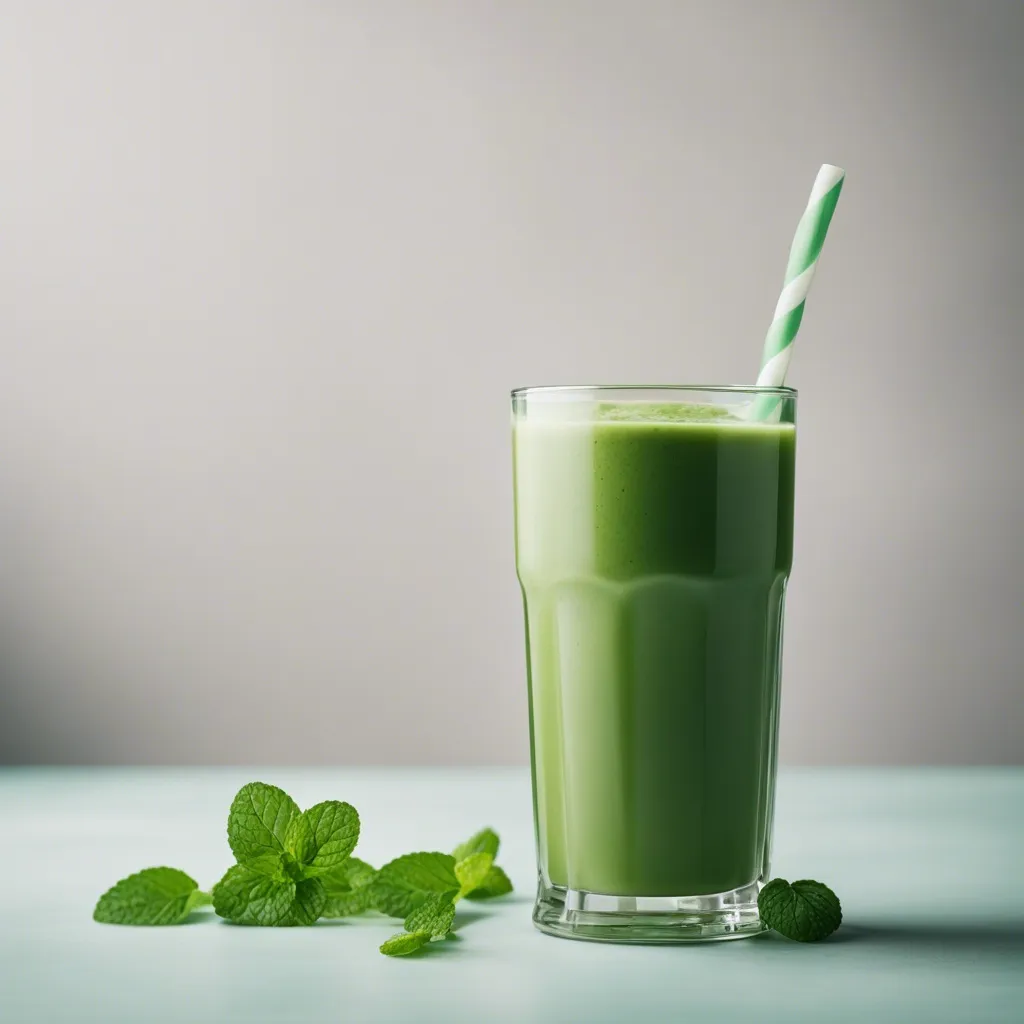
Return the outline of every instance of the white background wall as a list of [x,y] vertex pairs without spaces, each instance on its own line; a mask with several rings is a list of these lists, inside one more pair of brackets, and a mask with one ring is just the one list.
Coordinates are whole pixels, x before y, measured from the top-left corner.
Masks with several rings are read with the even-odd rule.
[[1024,4],[920,2],[427,2],[0,2],[0,760],[99,762],[509,762],[528,756],[520,600],[513,567],[507,390],[515,384],[564,382],[743,382],[752,379],[794,226],[820,162],[842,163],[849,172],[791,370],[801,396],[796,558],[788,612],[782,751],[787,762],[1007,762],[1024,760],[1024,456],[1024,58]]

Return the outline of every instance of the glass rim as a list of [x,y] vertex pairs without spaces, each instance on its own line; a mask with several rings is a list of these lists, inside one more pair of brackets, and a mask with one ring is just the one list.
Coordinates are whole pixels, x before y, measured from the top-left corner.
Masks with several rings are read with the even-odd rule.
[[670,384],[625,384],[621,385],[547,385],[518,387],[511,390],[511,398],[527,397],[536,394],[556,395],[561,394],[571,395],[587,392],[630,391],[639,392],[662,391],[671,391],[687,393],[704,392],[758,396],[772,396],[794,399],[799,395],[797,389],[786,386]]

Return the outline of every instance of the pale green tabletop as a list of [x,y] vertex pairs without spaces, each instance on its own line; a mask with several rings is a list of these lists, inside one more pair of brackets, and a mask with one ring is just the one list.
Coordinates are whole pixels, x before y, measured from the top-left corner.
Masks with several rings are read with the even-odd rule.
[[[564,941],[540,935],[529,922],[533,879],[532,822],[528,774],[521,770],[243,770],[55,770],[0,770],[0,866],[4,880],[0,924],[0,1019],[5,1022],[322,1021],[625,1021],[635,1024],[651,1021],[1024,1021],[1024,769],[784,771],[779,786],[774,873],[790,878],[816,877],[830,884],[843,899],[845,924],[830,941],[806,946],[768,936],[728,943],[686,947],[623,947]],[[284,786],[303,807],[329,797],[349,800],[361,811],[364,832],[357,853],[375,864],[412,849],[445,849],[484,824],[493,824],[505,840],[501,857],[518,891],[501,905],[461,905],[459,935],[416,959],[390,960],[376,951],[395,923],[377,916],[301,929],[257,929],[229,926],[207,912],[196,925],[143,929],[96,925],[90,917],[96,896],[121,876],[155,863],[181,867],[208,887],[229,866],[225,814],[237,786],[255,777]]]

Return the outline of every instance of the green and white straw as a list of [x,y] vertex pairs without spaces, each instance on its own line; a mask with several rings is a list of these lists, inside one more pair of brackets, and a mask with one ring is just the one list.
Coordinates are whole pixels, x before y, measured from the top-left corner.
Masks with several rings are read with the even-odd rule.
[[802,321],[806,299],[817,265],[826,234],[842,189],[845,174],[844,169],[825,163],[818,173],[805,210],[799,222],[791,248],[782,291],[765,341],[760,372],[756,382],[758,386],[778,387],[783,385],[791,356],[793,342]]

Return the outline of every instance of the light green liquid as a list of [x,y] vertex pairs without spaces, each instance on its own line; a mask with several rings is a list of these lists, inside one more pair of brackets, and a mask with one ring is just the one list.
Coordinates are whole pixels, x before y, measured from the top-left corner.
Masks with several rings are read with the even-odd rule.
[[758,425],[735,422],[709,407],[626,404],[596,407],[592,420],[580,422],[518,420],[514,430],[517,567],[525,602],[535,812],[541,869],[548,883],[592,892],[621,895],[678,896],[724,892],[752,882],[766,869],[775,768],[783,598],[791,560],[795,431],[792,425]]

